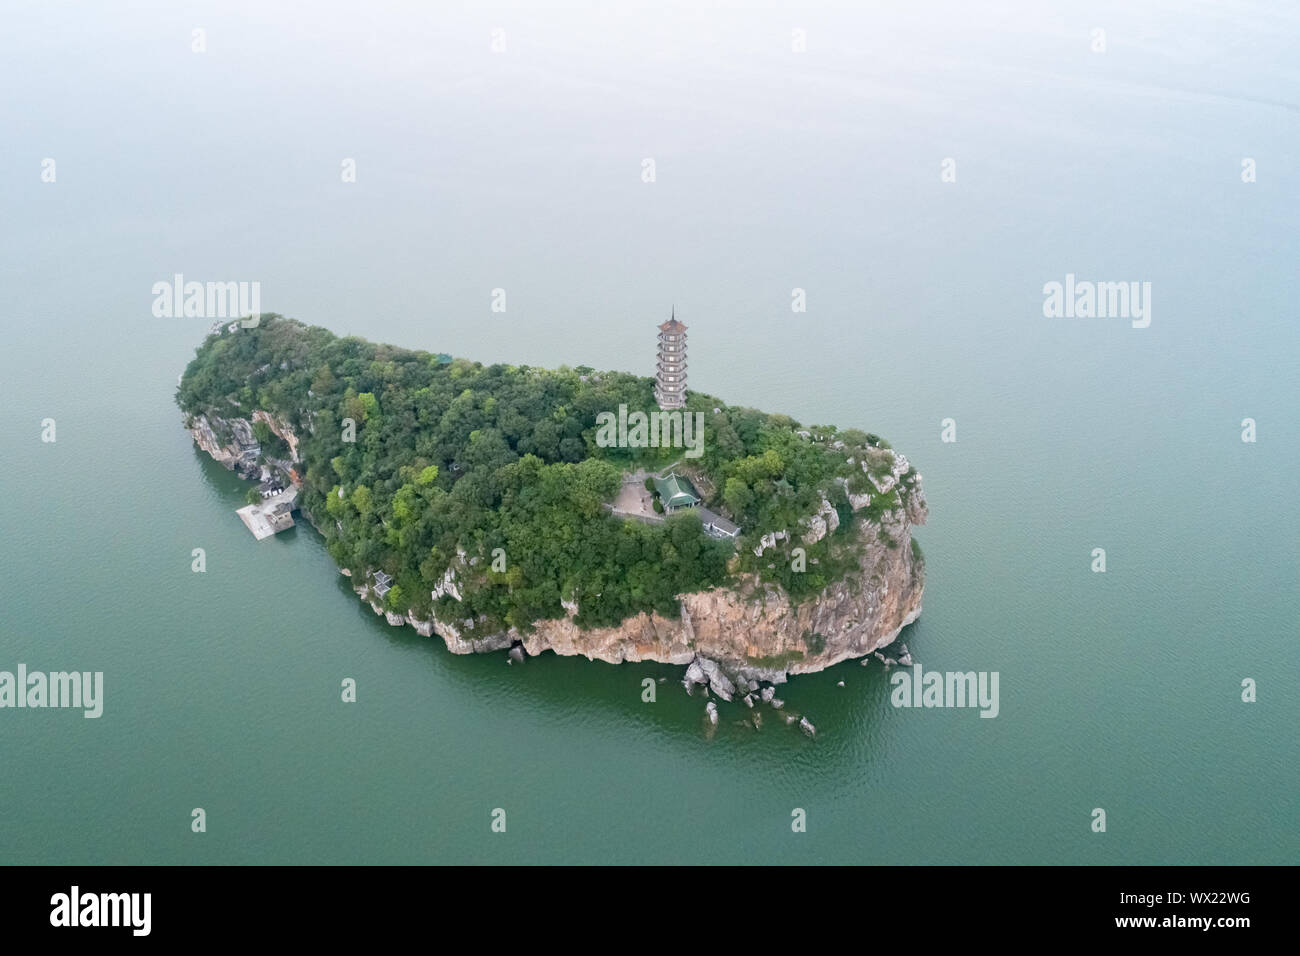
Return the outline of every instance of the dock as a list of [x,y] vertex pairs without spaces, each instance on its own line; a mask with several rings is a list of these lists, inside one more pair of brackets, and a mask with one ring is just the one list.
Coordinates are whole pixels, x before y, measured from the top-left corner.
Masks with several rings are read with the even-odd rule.
[[236,512],[255,538],[260,541],[295,525],[291,513],[296,505],[297,488],[289,488],[283,492],[268,497],[258,503],[239,508]]

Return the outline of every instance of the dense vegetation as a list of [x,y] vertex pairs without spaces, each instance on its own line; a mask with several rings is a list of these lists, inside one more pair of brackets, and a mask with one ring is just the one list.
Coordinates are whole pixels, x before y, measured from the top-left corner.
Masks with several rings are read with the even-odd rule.
[[[855,519],[839,476],[855,494],[869,489],[864,472],[846,458],[871,453],[884,443],[862,432],[813,425],[804,435],[790,418],[727,405],[705,394],[691,392],[688,411],[705,413],[704,456],[687,460],[680,449],[598,447],[595,439],[597,415],[625,404],[632,410],[654,410],[652,379],[585,368],[550,370],[476,362],[367,342],[271,315],[257,328],[208,337],[183,375],[177,399],[184,412],[230,419],[264,409],[295,429],[304,466],[300,503],[325,533],[331,555],[359,581],[367,569],[384,569],[396,579],[385,601],[391,610],[458,620],[482,616],[488,626],[518,625],[563,615],[562,600],[578,600],[582,625],[609,625],[644,610],[677,615],[676,594],[721,585],[738,570],[755,570],[799,596],[821,590],[853,561],[848,533]],[[674,464],[692,479],[710,507],[733,518],[744,529],[739,544],[708,538],[694,513],[670,515],[663,525],[616,519],[605,510],[628,471]],[[786,548],[755,557],[752,550],[764,530],[797,530],[801,519],[817,511],[824,494],[840,513],[840,529],[807,549],[808,569],[794,573]],[[430,595],[448,569],[453,569],[464,601]],[[263,425],[256,434],[285,454],[284,446]],[[867,512],[890,506],[883,495]]]

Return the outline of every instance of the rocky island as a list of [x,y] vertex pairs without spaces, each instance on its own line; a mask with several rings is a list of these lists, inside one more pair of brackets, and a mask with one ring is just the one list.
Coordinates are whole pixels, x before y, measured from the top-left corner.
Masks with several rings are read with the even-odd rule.
[[253,327],[211,331],[183,374],[176,397],[196,444],[216,460],[266,488],[292,490],[295,507],[324,535],[330,553],[362,599],[390,622],[441,638],[453,653],[508,651],[515,660],[549,651],[611,662],[656,661],[686,666],[684,683],[722,697],[773,702],[773,684],[850,659],[876,657],[921,613],[925,561],[910,531],[927,517],[920,474],[877,435],[828,425],[804,427],[786,416],[730,406],[701,392],[686,392],[683,411],[702,427],[693,455],[672,442],[598,441],[598,430],[619,408],[653,409],[655,379],[582,367],[554,370],[482,363],[348,338],[272,314]]

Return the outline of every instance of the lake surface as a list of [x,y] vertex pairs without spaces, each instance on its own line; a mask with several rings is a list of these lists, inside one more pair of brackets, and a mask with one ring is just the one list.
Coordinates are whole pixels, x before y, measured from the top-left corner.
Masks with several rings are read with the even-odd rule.
[[[238,4],[200,16],[154,2],[117,15],[18,2],[0,39],[0,169],[3,413],[0,669],[104,671],[104,713],[0,709],[0,863],[471,862],[1296,863],[1300,712],[1298,467],[1300,192],[1300,13],[1241,2],[1198,4],[909,4],[907,12],[775,4],[759,12],[656,3],[606,13],[450,4],[416,12]],[[923,473],[932,518],[917,534],[929,561],[924,614],[903,636],[926,670],[998,671],[1001,711],[894,709],[884,671],[851,663],[790,682],[780,695],[819,726],[815,743],[770,718],[758,734],[729,706],[713,738],[671,666],[451,656],[440,641],[388,626],[357,600],[308,525],[257,543],[235,515],[247,486],[194,449],[171,397],[210,319],[153,317],[153,282],[186,279],[260,281],[263,307],[344,333],[492,362],[652,371],[655,328],[673,307],[690,329],[690,384],[732,402],[882,433]],[[1043,317],[1043,285],[1066,277],[1152,283],[1151,321]],[[640,699],[644,677],[666,677],[653,704]],[[340,702],[342,678],[357,680],[358,702]],[[490,832],[492,809],[507,810],[507,833]],[[192,808],[205,808],[207,833],[190,832]],[[807,833],[791,833],[792,809],[807,810]],[[1092,809],[1106,809],[1107,833],[1091,832]],[[791,312],[792,289],[806,289],[807,312]],[[191,572],[192,548],[206,550],[207,572]],[[1106,549],[1107,572],[1091,572],[1093,548]],[[791,52],[793,29],[807,30],[807,52]],[[1242,442],[1242,419],[1256,420],[1258,441]]]

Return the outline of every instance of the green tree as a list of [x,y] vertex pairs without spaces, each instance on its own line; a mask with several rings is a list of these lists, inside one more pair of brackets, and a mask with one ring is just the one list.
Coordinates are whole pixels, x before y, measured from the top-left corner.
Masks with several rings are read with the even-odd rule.
[[726,505],[733,515],[739,516],[748,515],[754,503],[754,494],[745,481],[738,477],[732,477],[726,480],[723,497]]
[[394,613],[405,614],[409,608],[409,600],[406,596],[401,586],[395,584],[390,589],[385,596],[385,605],[388,610]]

